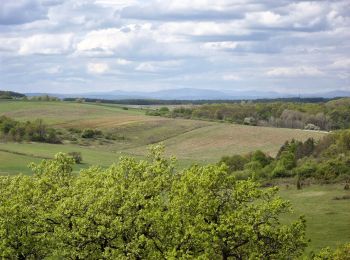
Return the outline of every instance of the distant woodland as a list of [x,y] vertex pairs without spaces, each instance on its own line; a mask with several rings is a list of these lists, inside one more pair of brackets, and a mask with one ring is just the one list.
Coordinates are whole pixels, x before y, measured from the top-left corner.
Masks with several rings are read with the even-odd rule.
[[170,110],[163,108],[148,111],[148,115],[173,117],[174,118],[178,117],[192,119],[197,119],[221,121],[241,124],[278,127],[314,130],[324,130],[345,129],[350,127],[350,98],[343,98],[341,99],[333,100],[326,102],[309,103],[295,102],[245,102],[230,104],[209,104],[198,106],[177,108]]

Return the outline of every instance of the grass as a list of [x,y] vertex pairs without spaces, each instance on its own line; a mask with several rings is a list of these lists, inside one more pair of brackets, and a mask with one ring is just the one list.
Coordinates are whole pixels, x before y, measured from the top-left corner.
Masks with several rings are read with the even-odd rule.
[[[52,144],[30,143],[17,144],[13,143],[0,143],[0,151],[8,151],[7,159],[19,154],[27,158],[22,163],[19,159],[18,171],[29,173],[24,166],[30,159],[34,160],[40,157],[53,157],[56,152],[70,152],[74,151],[81,152],[85,163],[82,167],[95,164],[107,166],[116,161],[121,154],[144,157],[147,152],[148,145],[163,142],[166,146],[167,154],[176,156],[182,168],[196,162],[201,164],[217,162],[223,155],[241,154],[259,149],[274,156],[281,145],[287,140],[293,139],[304,140],[309,137],[320,138],[324,133],[306,131],[302,130],[247,126],[196,120],[176,119],[146,116],[144,110],[133,108],[126,110],[117,105],[68,102],[41,102],[19,101],[0,101],[0,115],[5,115],[15,119],[24,121],[40,118],[50,125],[56,128],[97,128],[107,132],[114,133],[125,138],[125,140],[114,141],[108,144],[101,144],[94,142],[88,147],[75,144],[56,145]],[[16,166],[11,162],[4,161],[0,166],[0,172],[5,174],[16,170]]]
[[[191,159],[197,161],[202,161],[206,163],[218,161],[223,155],[244,154],[259,149],[273,156],[275,156],[281,145],[287,140],[294,138],[300,140],[305,140],[310,137],[318,138],[322,136],[322,133],[308,132],[302,130],[292,129],[286,129],[238,125],[223,123],[212,123],[212,124],[183,133],[165,140],[164,142],[169,154],[175,155],[180,159]],[[129,151],[135,154],[143,155],[146,148],[142,146]]]
[[334,197],[341,197],[345,195],[350,195],[350,191],[346,191],[343,189],[344,185],[338,184],[332,185],[314,185],[298,190],[293,187],[288,189],[282,186],[280,193],[282,197],[292,202],[294,213],[286,216],[286,220],[291,220],[296,218],[301,215],[305,215],[307,226],[307,236],[311,241],[307,250],[307,252],[317,252],[322,248],[329,246],[334,248],[342,244],[350,242],[350,200],[335,200]]

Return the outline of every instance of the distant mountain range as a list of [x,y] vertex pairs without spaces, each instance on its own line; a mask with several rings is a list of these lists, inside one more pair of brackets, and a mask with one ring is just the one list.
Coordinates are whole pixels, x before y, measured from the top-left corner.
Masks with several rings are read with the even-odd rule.
[[[252,99],[264,99],[287,98],[299,96],[300,95],[294,95],[275,92],[251,91],[223,91],[203,89],[185,88],[180,88],[178,89],[172,89],[149,92],[132,92],[117,90],[109,92],[100,92],[80,93],[72,94],[38,93],[26,93],[27,96],[33,96],[48,95],[60,98],[80,98],[103,99],[111,100],[130,99],[149,99],[172,100],[229,100]],[[344,97],[350,97],[350,91],[340,91],[321,92],[310,94],[304,94],[299,97],[306,98],[321,97],[325,98]]]

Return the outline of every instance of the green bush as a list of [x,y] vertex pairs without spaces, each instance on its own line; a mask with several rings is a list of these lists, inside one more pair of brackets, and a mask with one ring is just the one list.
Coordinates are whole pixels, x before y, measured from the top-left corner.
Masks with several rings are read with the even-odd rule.
[[80,152],[71,152],[67,154],[73,158],[75,163],[77,164],[81,164],[83,159],[82,160],[82,156]]
[[90,139],[101,136],[102,134],[103,133],[99,130],[89,129],[84,129],[81,135],[82,138]]

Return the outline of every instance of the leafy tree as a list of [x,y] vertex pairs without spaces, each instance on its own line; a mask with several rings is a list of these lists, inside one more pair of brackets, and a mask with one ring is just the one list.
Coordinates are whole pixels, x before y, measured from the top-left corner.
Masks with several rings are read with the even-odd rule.
[[237,180],[224,165],[193,166],[181,172],[175,170],[175,160],[163,158],[163,146],[152,147],[148,160],[138,161],[129,157],[122,157],[120,162],[106,169],[95,167],[83,170],[77,175],[72,173],[74,161],[72,157],[60,153],[52,160],[44,160],[39,164],[31,166],[35,176],[0,177],[0,257],[5,258],[31,259],[54,258],[91,259],[200,259],[281,259],[299,257],[306,245],[305,234],[305,222],[302,218],[290,224],[281,224],[278,219],[280,215],[289,212],[290,204],[277,196],[277,188],[264,189],[252,180]]
[[248,158],[245,157],[240,155],[235,155],[231,156],[223,156],[219,162],[219,164],[225,163],[228,167],[229,172],[239,171],[244,169],[245,164],[249,162]]

